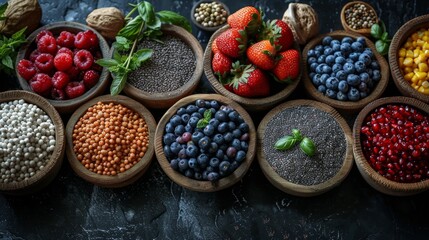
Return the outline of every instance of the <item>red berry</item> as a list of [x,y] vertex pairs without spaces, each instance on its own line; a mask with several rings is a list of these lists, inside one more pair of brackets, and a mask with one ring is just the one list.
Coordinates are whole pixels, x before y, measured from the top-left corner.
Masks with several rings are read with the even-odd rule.
[[69,77],[71,82],[72,81],[78,79],[80,71],[76,66],[72,66],[72,67],[65,71],[65,72]]
[[54,55],[56,54],[57,49],[57,45],[56,41],[54,37],[49,35],[45,35],[39,40],[37,44],[37,48],[40,53],[48,53]]
[[51,90],[52,86],[52,82],[50,77],[46,74],[42,73],[37,73],[30,81],[30,85],[33,91],[43,96],[48,96]]
[[40,52],[36,49],[32,51],[29,57],[29,59],[31,62],[35,62],[36,58],[40,55]]
[[75,55],[73,61],[74,59],[74,65],[76,66],[81,70],[85,70],[90,69],[94,61],[93,58],[92,54],[89,51],[85,50],[79,50]]
[[79,32],[75,37],[74,46],[79,49],[87,49],[91,48],[92,45],[91,40],[89,35],[85,34],[83,33],[85,32]]
[[51,92],[51,98],[55,100],[64,100],[66,99],[66,95],[63,89],[61,89],[53,88]]
[[67,84],[69,83],[70,79],[70,77],[65,73],[60,71],[56,71],[52,78],[53,87],[59,89],[64,89]]
[[54,59],[52,55],[47,53],[41,53],[36,59],[35,61],[35,65],[40,71],[44,73],[48,73],[53,69],[54,65]]
[[42,31],[41,31],[37,34],[36,39],[36,43],[38,43],[40,39],[44,36],[49,35],[47,36],[51,36],[53,37],[52,31],[51,33],[49,30],[44,30]]
[[89,38],[90,42],[90,47],[93,48],[97,48],[99,43],[99,40],[96,34],[91,30],[87,30],[84,32],[84,36],[85,35]]
[[19,61],[17,68],[20,75],[22,77],[26,80],[28,81],[28,80],[32,79],[37,72],[37,69],[31,61],[24,59],[23,59]]
[[60,53],[56,55],[54,59],[54,64],[57,70],[62,71],[64,71],[70,68],[73,64],[73,60],[71,55],[66,53]]
[[69,54],[72,58],[74,55],[73,51],[66,47],[61,47],[57,52],[57,54],[64,53]]
[[66,87],[65,90],[65,92],[68,98],[72,99],[80,96],[84,94],[85,92],[85,87],[83,83],[81,82],[69,82]]
[[93,70],[89,70],[85,72],[83,78],[83,82],[86,88],[88,89],[95,85],[96,85],[99,80],[100,75],[95,71]]
[[72,48],[74,47],[75,35],[67,31],[62,31],[58,37],[57,38],[57,44],[62,47]]

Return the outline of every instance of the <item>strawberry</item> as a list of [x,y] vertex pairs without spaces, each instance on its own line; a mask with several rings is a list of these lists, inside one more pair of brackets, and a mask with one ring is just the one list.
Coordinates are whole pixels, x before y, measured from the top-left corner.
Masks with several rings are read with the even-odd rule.
[[217,46],[220,52],[232,58],[237,58],[241,56],[244,52],[246,47],[247,41],[247,36],[245,31],[233,28],[231,28],[220,34],[216,39]]
[[299,52],[295,49],[290,49],[280,53],[278,54],[282,57],[278,62],[272,72],[275,76],[279,82],[286,82],[294,79],[298,77],[300,70],[300,59]]
[[244,29],[249,33],[252,34],[257,32],[261,25],[261,15],[259,11],[255,7],[251,6],[247,6],[240,9],[234,13],[230,15],[227,19],[227,22],[231,28]]
[[219,50],[217,46],[217,41],[216,40],[218,39],[214,39],[214,40],[211,45],[211,49],[213,54],[217,53],[218,51],[219,53]]
[[213,72],[219,76],[221,78],[225,77],[226,76],[230,73],[232,66],[232,62],[230,58],[220,52],[218,52],[214,54],[212,61],[212,66]]
[[239,96],[248,97],[267,97],[270,93],[270,87],[269,80],[263,71],[250,64],[248,65],[242,65],[238,62],[233,63],[233,72],[235,76],[231,81],[233,88],[233,92]]
[[263,40],[261,41],[256,43],[252,45],[247,49],[246,54],[249,61],[256,66],[264,70],[269,70],[273,68],[274,68],[276,61],[275,60],[276,51],[275,47],[271,44],[269,40]]
[[293,44],[294,40],[293,34],[289,26],[284,21],[280,20],[273,20],[271,21],[267,21],[267,22],[263,24],[263,30],[261,35],[261,39],[268,39],[273,41],[276,46],[278,51],[284,51],[291,48]]

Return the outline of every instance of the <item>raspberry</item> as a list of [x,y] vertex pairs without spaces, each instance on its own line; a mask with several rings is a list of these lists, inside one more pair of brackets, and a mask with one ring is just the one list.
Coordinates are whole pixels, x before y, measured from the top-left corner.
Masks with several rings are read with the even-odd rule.
[[73,60],[71,55],[66,53],[60,53],[56,55],[54,59],[54,64],[57,70],[64,71],[70,68],[73,64]]
[[64,53],[69,54],[72,58],[74,54],[73,51],[66,47],[61,47],[57,52],[57,54]]
[[35,62],[36,58],[40,55],[40,52],[36,49],[32,51],[29,57],[29,59],[31,62]]
[[34,76],[37,72],[37,69],[31,61],[25,59],[21,59],[23,60],[20,60],[17,67],[19,75],[28,81],[29,80],[34,77]]
[[66,87],[65,90],[66,95],[71,99],[78,97],[84,94],[85,92],[85,87],[83,83],[81,82],[69,82]]
[[89,35],[85,35],[84,32],[79,32],[75,37],[74,46],[79,49],[87,49],[91,48],[92,45],[91,40]]
[[35,61],[35,65],[40,71],[44,73],[48,73],[52,70],[54,66],[53,57],[51,54],[43,53],[37,57]]
[[44,31],[41,31],[37,34],[36,39],[36,43],[38,43],[40,39],[44,36],[49,35],[47,36],[52,36],[53,38],[53,36],[52,32],[51,32],[47,30],[42,30]]
[[99,80],[99,75],[96,71],[92,70],[89,70],[85,72],[83,78],[83,82],[86,88],[88,89],[95,85],[96,85]]
[[66,96],[64,90],[55,88],[53,88],[51,92],[51,98],[55,100],[62,100],[66,99]]
[[92,55],[89,51],[85,50],[79,50],[75,55],[73,61],[74,59],[74,65],[78,67],[81,70],[86,70],[90,68],[91,68],[92,65],[94,60]]
[[64,89],[67,84],[69,83],[70,79],[69,75],[68,75],[65,73],[60,71],[56,71],[52,78],[53,87],[57,89]]
[[78,79],[79,73],[80,73],[79,69],[75,66],[72,66],[72,67],[65,71],[65,72],[69,77],[71,81],[74,80]]
[[58,37],[57,38],[57,44],[62,47],[72,48],[74,47],[75,35],[67,31],[62,31]]
[[53,36],[45,35],[38,41],[37,46],[38,51],[42,53],[49,53],[53,55],[55,55],[55,54],[57,50],[57,44],[55,39]]
[[99,41],[97,35],[91,30],[86,30],[84,33],[84,35],[88,37],[90,41],[90,47],[95,48],[97,48],[99,43]]
[[33,91],[43,96],[48,96],[51,90],[52,86],[52,82],[50,77],[46,74],[42,73],[37,73],[30,81],[30,85]]

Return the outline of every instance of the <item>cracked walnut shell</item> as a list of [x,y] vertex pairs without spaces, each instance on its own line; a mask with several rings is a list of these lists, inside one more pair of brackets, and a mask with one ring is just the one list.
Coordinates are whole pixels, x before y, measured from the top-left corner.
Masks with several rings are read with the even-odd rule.
[[87,25],[97,30],[100,34],[109,39],[115,39],[116,35],[125,24],[124,16],[122,12],[118,9],[114,7],[107,7],[101,8],[96,9],[89,14],[86,19]]

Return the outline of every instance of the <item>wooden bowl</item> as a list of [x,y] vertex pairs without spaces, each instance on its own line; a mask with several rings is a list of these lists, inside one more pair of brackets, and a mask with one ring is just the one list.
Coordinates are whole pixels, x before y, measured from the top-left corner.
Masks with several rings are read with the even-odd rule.
[[179,38],[187,44],[192,50],[196,59],[196,65],[195,70],[191,78],[181,87],[171,92],[151,93],[143,91],[135,87],[128,83],[126,83],[124,89],[123,88],[125,94],[138,101],[149,108],[164,109],[169,107],[179,100],[188,95],[192,93],[197,87],[202,75],[203,71],[203,51],[201,46],[197,39],[193,35],[182,28],[174,25],[162,25],[162,31],[167,34],[170,34]]
[[[211,48],[212,43],[218,36],[229,28],[228,25],[221,28],[214,33],[211,37],[209,41],[205,50],[204,57],[204,71],[206,76],[214,90],[216,92],[238,103],[243,106],[246,110],[251,111],[260,111],[267,110],[273,107],[273,106],[286,99],[297,87],[301,78],[303,70],[303,63],[301,55],[300,57],[300,75],[290,84],[286,85],[283,89],[276,93],[267,97],[259,98],[249,98],[240,96],[227,90],[218,80],[215,76],[212,69],[212,64],[211,64],[213,56]],[[295,43],[293,47],[299,51],[299,46]]]
[[399,29],[395,34],[392,40],[389,50],[389,62],[391,69],[391,73],[395,84],[399,91],[405,96],[412,97],[424,102],[429,103],[429,95],[423,94],[412,88],[410,83],[404,79],[404,76],[400,70],[398,61],[399,57],[399,50],[407,40],[407,38],[417,31],[422,28],[429,28],[429,14],[420,16],[409,21],[399,28]]
[[[217,94],[194,94],[180,100],[169,109],[167,111],[160,120],[156,130],[155,139],[155,150],[156,156],[161,167],[170,179],[179,185],[192,191],[205,192],[212,192],[221,190],[230,187],[239,181],[247,172],[255,156],[256,142],[256,131],[250,116],[240,105],[225,97]],[[228,176],[220,179],[214,183],[210,181],[196,180],[189,178],[174,170],[170,166],[170,164],[165,155],[163,149],[163,143],[162,141],[166,125],[170,119],[176,112],[180,108],[196,101],[198,99],[211,100],[215,100],[219,102],[230,106],[238,112],[243,117],[244,121],[248,124],[250,137],[248,150],[245,159],[237,169]]]
[[20,90],[16,90],[12,91],[8,91],[0,93],[0,102],[7,102],[15,100],[22,99],[26,102],[36,105],[49,115],[55,127],[55,133],[56,145],[49,161],[44,168],[28,179],[17,183],[0,183],[0,191],[9,194],[18,195],[29,194],[37,191],[48,185],[57,175],[61,167],[65,150],[65,141],[64,126],[61,117],[52,105],[44,98],[34,93]]
[[360,129],[366,116],[375,109],[386,104],[406,104],[418,109],[427,114],[429,113],[429,105],[415,99],[406,97],[389,97],[385,98],[382,98],[370,103],[360,112],[355,121],[353,129],[353,150],[355,161],[359,171],[367,183],[377,190],[385,194],[396,196],[404,196],[413,195],[425,191],[429,189],[429,179],[415,183],[403,183],[392,181],[382,176],[371,167],[364,155],[362,150]]
[[[68,121],[66,128],[66,135],[67,143],[66,152],[69,163],[76,174],[85,180],[99,186],[111,188],[116,188],[125,186],[133,183],[144,174],[149,167],[154,155],[154,140],[156,123],[151,113],[142,105],[134,100],[122,95],[114,96],[108,95],[104,95],[93,99],[84,104],[75,111]],[[82,163],[78,160],[73,148],[73,142],[72,135],[75,125],[78,121],[86,112],[88,108],[99,102],[108,103],[118,103],[138,113],[145,121],[149,130],[149,146],[144,155],[137,164],[133,166],[129,169],[122,173],[112,176],[101,175],[93,172],[84,167]]]
[[[55,37],[59,35],[61,31],[68,31],[75,34],[81,31],[91,30],[98,35],[100,48],[103,58],[109,57],[109,46],[103,36],[94,29],[86,25],[80,23],[63,21],[64,22],[57,22],[45,25],[32,33],[27,37],[27,42],[19,50],[16,61],[16,66],[17,66],[20,60],[26,58],[27,60],[31,53],[36,47],[35,39],[40,31],[47,30],[51,31]],[[91,99],[104,93],[105,90],[109,83],[109,77],[110,75],[107,68],[103,68],[100,74],[99,82],[83,95],[73,99],[65,100],[58,100],[46,99],[61,113],[71,113],[84,103]],[[23,90],[32,91],[31,87],[25,79],[20,76],[16,67],[16,73],[20,85]]]
[[204,26],[200,23],[198,22],[194,16],[196,8],[198,8],[199,7],[201,3],[208,3],[215,2],[221,4],[226,11],[227,13],[226,19],[230,14],[230,11],[227,5],[224,3],[220,1],[216,0],[201,0],[199,1],[193,5],[191,12],[191,16],[190,17],[192,22],[199,28],[205,31],[212,32],[216,31],[217,30],[223,26],[227,24],[226,20],[224,24],[212,27]]
[[[264,174],[273,185],[279,189],[289,194],[302,197],[309,197],[319,195],[326,192],[339,185],[348,175],[353,165],[352,143],[351,130],[347,123],[339,113],[333,108],[323,103],[311,100],[292,100],[279,105],[266,114],[266,115],[259,124],[257,132],[258,143],[257,148],[257,156],[259,164]],[[311,107],[327,113],[336,121],[341,128],[344,134],[346,148],[345,151],[342,165],[338,172],[329,179],[321,183],[314,185],[310,185],[298,184],[287,180],[277,173],[272,166],[267,160],[267,155],[264,149],[264,140],[268,124],[272,119],[285,110],[301,106]],[[318,119],[306,119],[310,121],[318,121]],[[285,135],[289,135],[292,133],[285,133]],[[296,148],[299,148],[299,144],[297,144]],[[278,131],[281,131],[280,126]]]
[[386,89],[389,79],[389,67],[384,57],[379,54],[376,50],[374,45],[369,39],[365,38],[366,44],[372,51],[380,66],[381,79],[380,80],[370,94],[365,98],[355,102],[351,101],[341,101],[332,99],[317,91],[317,88],[313,84],[309,76],[309,67],[307,63],[308,57],[308,51],[316,46],[316,45],[321,44],[323,37],[330,36],[335,39],[341,39],[345,37],[350,37],[355,38],[362,37],[362,35],[344,31],[336,31],[321,35],[311,40],[305,47],[303,53],[303,60],[305,65],[304,69],[303,80],[304,86],[309,95],[314,99],[327,104],[339,110],[347,112],[356,112],[360,110],[369,103],[380,97]]
[[367,9],[371,9],[376,15],[376,18],[378,22],[378,17],[376,12],[374,8],[369,4],[365,2],[361,1],[353,1],[344,5],[341,11],[341,23],[345,31],[351,32],[363,35],[367,37],[370,37],[371,35],[371,27],[367,28],[355,29],[351,28],[347,23],[345,15],[346,10],[352,6],[356,4],[361,4],[365,5]]

